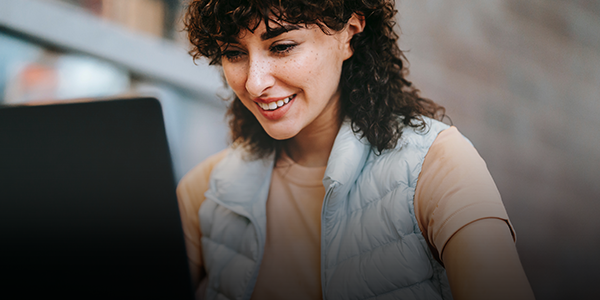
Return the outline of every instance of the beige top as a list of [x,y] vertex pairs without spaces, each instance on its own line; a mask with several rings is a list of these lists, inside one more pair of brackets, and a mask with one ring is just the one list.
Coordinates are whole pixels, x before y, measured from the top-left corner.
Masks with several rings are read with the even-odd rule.
[[266,206],[267,212],[267,233],[264,253],[256,285],[251,299],[255,300],[270,299],[321,299],[320,262],[320,248],[321,210],[325,192],[322,181],[327,167],[306,167],[296,164],[283,152],[274,169]]
[[[252,299],[321,299],[320,270],[320,228],[322,203],[325,193],[322,183],[325,167],[309,168],[297,164],[283,154],[276,164],[273,174],[267,204],[267,235],[264,255]],[[425,158],[415,193],[415,213],[420,228],[438,259],[451,236],[470,222],[486,218],[497,218],[505,220],[514,234],[497,189],[484,162],[473,147],[463,138],[456,128],[451,127],[438,135]],[[178,195],[188,254],[193,273],[198,273],[202,265],[198,211],[207,189],[211,170],[225,155],[224,151],[209,158],[187,174],[182,180],[178,188]]]

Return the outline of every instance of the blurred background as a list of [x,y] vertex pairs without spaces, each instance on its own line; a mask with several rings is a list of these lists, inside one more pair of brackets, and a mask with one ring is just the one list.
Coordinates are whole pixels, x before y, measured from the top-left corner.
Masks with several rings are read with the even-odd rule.
[[224,115],[226,104],[216,94],[226,95],[219,70],[200,60],[196,66],[187,52],[189,47],[181,20],[184,1],[174,0],[0,0],[0,104],[45,103],[49,101],[71,101],[75,99],[153,96],[161,101],[177,180],[203,159],[227,146],[227,129]]
[[[410,62],[410,79],[422,91],[422,95],[444,105],[454,125],[471,140],[485,161],[497,184],[518,235],[517,245],[523,265],[538,299],[597,299],[600,263],[600,216],[600,128],[600,0],[462,0],[450,1],[428,0],[397,0],[399,26],[402,32],[400,44]],[[86,98],[111,98],[123,96],[155,96],[162,102],[177,181],[197,163],[227,146],[227,129],[224,115],[226,104],[216,95],[227,96],[219,70],[199,60],[195,66],[187,52],[190,48],[182,28],[181,14],[185,6],[185,0],[0,0],[0,104],[30,104]]]

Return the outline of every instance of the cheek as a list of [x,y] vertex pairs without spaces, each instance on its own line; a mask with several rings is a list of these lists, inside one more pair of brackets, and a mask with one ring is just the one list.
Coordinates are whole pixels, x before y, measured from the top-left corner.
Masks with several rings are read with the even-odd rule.
[[232,88],[235,93],[239,96],[242,91],[245,84],[245,80],[246,74],[243,68],[225,64],[223,64],[223,69],[224,75],[228,85]]
[[320,93],[328,93],[337,90],[337,86],[339,83],[339,79],[341,72],[343,60],[341,60],[334,49],[326,49],[319,51],[315,50],[308,55],[297,61],[291,69],[292,74],[296,74],[296,81],[305,84],[306,89],[313,89]]
[[295,57],[287,61],[283,66],[281,74],[284,79],[290,83],[299,87],[310,88],[315,86],[319,86],[323,78],[323,74],[328,72],[327,62],[322,54],[312,50],[305,55]]

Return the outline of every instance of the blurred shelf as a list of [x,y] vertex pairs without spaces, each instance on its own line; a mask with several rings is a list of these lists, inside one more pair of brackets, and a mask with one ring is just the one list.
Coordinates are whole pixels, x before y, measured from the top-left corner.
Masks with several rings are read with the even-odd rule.
[[7,30],[61,50],[77,52],[100,58],[128,69],[131,73],[141,77],[166,83],[200,96],[203,100],[218,101],[214,95],[218,88],[222,87],[221,76],[216,68],[210,66],[204,61],[197,61],[198,66],[194,64],[191,57],[183,46],[168,40],[133,32],[119,25],[104,20],[77,7],[52,0],[1,0],[0,5],[0,30]]

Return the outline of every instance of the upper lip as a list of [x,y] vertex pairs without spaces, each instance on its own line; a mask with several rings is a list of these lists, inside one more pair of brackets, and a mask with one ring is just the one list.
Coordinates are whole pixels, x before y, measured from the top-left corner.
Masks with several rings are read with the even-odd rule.
[[268,103],[275,102],[281,100],[291,97],[295,96],[293,95],[294,94],[282,97],[278,97],[262,98],[256,98],[252,100],[256,102]]

